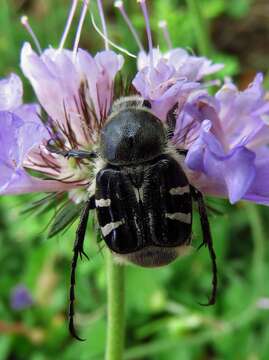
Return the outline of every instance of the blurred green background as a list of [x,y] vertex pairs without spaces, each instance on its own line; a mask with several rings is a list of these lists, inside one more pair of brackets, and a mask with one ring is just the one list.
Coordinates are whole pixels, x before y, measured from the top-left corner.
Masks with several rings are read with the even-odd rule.
[[[219,273],[219,291],[217,304],[211,308],[202,307],[197,303],[206,301],[211,285],[211,266],[207,250],[203,249],[164,268],[151,270],[128,267],[126,273],[127,335],[126,359],[153,360],[211,360],[216,359],[257,360],[269,358],[269,247],[267,236],[269,229],[269,213],[267,208],[241,203],[232,207],[226,201],[213,199],[210,203],[221,211],[220,215],[212,215],[210,219],[218,259]],[[74,360],[103,359],[105,343],[106,311],[106,282],[104,257],[95,243],[94,230],[90,225],[85,248],[91,260],[80,262],[78,271],[77,294],[77,320],[81,336],[88,340],[82,343],[70,339],[67,329],[67,316],[70,265],[76,224],[63,234],[51,239],[47,239],[47,227],[53,215],[53,209],[50,214],[23,215],[21,210],[40,195],[20,196],[2,196],[0,200],[0,262],[1,266],[0,285],[0,360]],[[221,76],[234,76],[242,88],[251,80],[257,71],[263,71],[267,80],[269,59],[269,0],[202,0],[201,4],[208,23],[214,48],[213,59],[226,63],[226,69]],[[26,13],[43,47],[58,46],[69,7],[69,0],[0,0],[0,77],[14,71],[20,74],[19,64],[20,48],[29,37],[20,24],[20,17]],[[154,36],[163,49],[165,45],[157,25],[158,21],[166,18],[174,46],[186,47],[196,51],[192,18],[183,0],[151,0],[150,7]],[[112,1],[104,1],[111,39],[135,53],[136,47],[119,14],[114,10]],[[88,18],[80,45],[92,52],[102,49],[102,41],[93,30]],[[21,310],[12,309],[12,295],[21,286],[25,287],[34,303]],[[141,35],[145,36],[143,21],[136,1],[125,0],[128,10]],[[202,242],[197,218],[194,225],[194,245],[198,246]],[[25,98],[33,101],[33,93],[25,80]],[[135,63],[129,59],[126,69],[127,74],[135,70]],[[68,41],[71,47],[75,29],[75,25]]]

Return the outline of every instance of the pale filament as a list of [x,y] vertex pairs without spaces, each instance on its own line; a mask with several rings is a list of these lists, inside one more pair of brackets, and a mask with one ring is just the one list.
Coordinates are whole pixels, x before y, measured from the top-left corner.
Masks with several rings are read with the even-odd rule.
[[109,50],[108,34],[105,19],[103,8],[102,2],[101,0],[97,0],[98,8],[101,21],[104,36],[105,44],[105,49],[108,50]]
[[152,69],[153,67],[153,44],[149,18],[146,2],[146,0],[138,0],[136,1],[140,4],[144,17],[146,26],[146,30],[148,39],[149,52],[150,60],[150,65]]
[[160,21],[158,25],[161,30],[162,30],[163,34],[165,40],[169,50],[171,50],[173,48],[171,38],[168,30],[167,23],[165,20],[161,20],[163,21]]
[[78,4],[78,0],[73,0],[72,3],[72,5],[69,13],[68,18],[63,35],[62,36],[59,47],[59,50],[61,50],[63,49],[68,35],[72,24],[73,20]]
[[39,42],[36,35],[35,34],[29,23],[28,18],[27,16],[22,16],[21,19],[21,23],[30,35],[37,49],[39,54],[41,55],[42,54],[42,50]]
[[88,7],[90,3],[90,0],[84,0],[84,3],[82,9],[81,15],[79,21],[78,27],[74,43],[73,50],[73,60],[75,61],[81,35],[82,30],[85,19],[87,13]]
[[143,46],[135,29],[129,17],[128,16],[126,11],[124,7],[123,1],[119,0],[118,0],[114,2],[114,6],[119,9],[120,12],[127,25],[133,36],[138,46],[140,51],[144,51],[144,50]]
[[133,58],[137,58],[137,56],[128,51],[128,50],[121,47],[116,44],[109,39],[105,37],[105,33],[104,35],[101,30],[98,27],[95,22],[93,15],[91,13],[91,20],[94,28],[99,35],[113,47],[117,49],[119,51]]

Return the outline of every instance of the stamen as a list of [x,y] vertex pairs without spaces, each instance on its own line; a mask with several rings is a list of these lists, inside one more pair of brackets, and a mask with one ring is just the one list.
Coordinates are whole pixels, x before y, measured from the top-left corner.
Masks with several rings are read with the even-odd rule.
[[78,0],[73,0],[72,3],[72,5],[69,14],[68,18],[63,35],[62,36],[59,47],[59,50],[62,50],[64,46],[73,21],[74,16],[77,8],[78,2]]
[[137,1],[140,5],[144,16],[146,27],[147,34],[148,40],[149,49],[150,63],[151,68],[153,68],[153,44],[149,18],[146,2],[146,0],[137,0]]
[[90,0],[84,0],[84,4],[83,5],[81,14],[80,18],[76,35],[73,48],[73,60],[75,60],[79,44],[80,39],[83,26],[87,12],[89,4],[90,4]]
[[101,21],[103,30],[104,37],[105,43],[105,49],[108,50],[109,50],[109,46],[108,37],[107,27],[106,25],[104,13],[103,9],[102,2],[101,0],[97,0],[98,8]]
[[105,37],[105,33],[104,35],[101,30],[98,27],[95,22],[93,15],[91,13],[91,19],[93,26],[96,31],[105,41],[113,47],[120,51],[121,52],[133,58],[137,58],[138,57],[127,50],[117,45],[109,39]]
[[114,6],[119,9],[120,12],[133,36],[140,50],[140,51],[144,51],[144,50],[143,46],[135,29],[132,23],[125,10],[123,2],[124,1],[118,0],[114,2]]
[[42,54],[42,50],[39,42],[34,32],[29,23],[28,18],[27,16],[22,16],[21,19],[21,23],[30,35],[37,49],[39,54],[41,55]]
[[170,50],[171,50],[173,46],[172,47],[172,43],[170,35],[168,30],[167,23],[165,20],[161,20],[163,21],[160,21],[158,25],[161,30],[162,30],[164,38],[169,49]]

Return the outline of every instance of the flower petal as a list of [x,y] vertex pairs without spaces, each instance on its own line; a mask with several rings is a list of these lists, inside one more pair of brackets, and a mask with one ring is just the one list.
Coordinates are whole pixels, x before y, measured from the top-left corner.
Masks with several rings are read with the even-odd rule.
[[79,48],[77,56],[77,64],[78,70],[82,77],[86,87],[88,102],[88,106],[90,107],[91,111],[98,120],[106,118],[113,102],[114,86],[115,75],[119,72],[123,65],[123,57],[111,51],[104,51],[99,53],[93,58],[90,54]]
[[184,78],[177,78],[174,69],[166,64],[162,59],[155,68],[147,67],[138,72],[133,81],[134,86],[144,99],[148,100],[151,104],[151,111],[164,122],[167,118],[167,114],[175,104],[183,100],[185,101],[191,92],[199,87],[198,83],[188,81]]
[[242,146],[236,148],[227,154],[225,152],[221,144],[211,132],[211,122],[207,121],[204,121],[201,128],[201,132],[200,136],[190,148],[186,159],[186,163],[189,168],[194,171],[203,172],[209,179],[209,183],[217,183],[222,184],[223,189],[227,190],[221,195],[229,197],[231,203],[234,203],[238,201],[246,194],[256,175],[255,160],[256,154]]
[[0,114],[0,140],[1,144],[0,165],[0,188],[2,193],[6,191],[10,184],[18,175],[23,176],[28,182],[28,178],[22,169],[23,162],[26,156],[32,148],[40,144],[42,140],[48,137],[48,132],[40,120],[39,122],[24,121],[12,112],[2,111]]
[[21,57],[21,66],[25,76],[29,79],[35,91],[40,103],[52,119],[56,120],[64,124],[65,122],[65,106],[68,112],[76,111],[76,104],[74,99],[77,94],[79,87],[79,77],[76,73],[73,65],[68,55],[64,51],[58,52],[55,50],[46,51],[40,58],[31,48],[30,44],[26,43],[22,48]]
[[101,74],[105,72],[107,76],[111,83],[112,82],[118,72],[122,67],[124,63],[124,59],[122,55],[119,55],[112,51],[103,51],[96,54],[95,59],[96,63],[98,67],[101,72]]
[[[10,175],[9,179],[4,179],[0,174],[0,194],[4,195],[13,194],[18,194],[40,192],[58,192],[67,191],[75,188],[80,185],[69,184],[54,180],[43,180],[33,177],[26,173],[25,169],[17,169],[14,173],[14,169],[9,169],[8,175]],[[5,169],[0,161],[0,170],[2,174],[2,169],[8,170],[6,167]]]
[[9,77],[4,79],[0,80],[0,111],[11,111],[20,106],[22,103],[23,90],[22,83],[19,77],[15,74],[11,74]]
[[[204,76],[212,74],[222,69],[224,65],[220,64],[212,64],[212,61],[204,57],[199,57],[191,55],[184,49],[180,48],[175,48],[165,53],[161,53],[160,50],[155,48],[153,51],[153,67],[156,68],[161,60],[174,69],[178,77],[183,77],[190,81],[200,81]],[[149,66],[150,66],[150,55],[142,51],[138,56],[137,66],[139,71]]]
[[[137,67],[139,71],[146,67],[148,67],[150,64],[150,56],[144,51],[140,51],[137,57]],[[154,48],[153,51],[153,65],[156,66],[161,58],[162,58],[162,54],[159,49],[160,48]]]
[[230,148],[241,145],[247,146],[249,148],[254,148],[257,144],[268,143],[269,127],[262,117],[269,116],[269,102],[264,100],[265,92],[262,85],[263,79],[262,74],[258,74],[248,88],[243,91],[238,91],[234,84],[228,83],[223,86],[216,95],[216,98],[220,104],[219,118],[220,118],[224,136],[225,136],[225,142],[229,144]]
[[269,205],[269,185],[268,187],[269,181],[269,151],[268,147],[264,147],[259,149],[256,153],[256,159],[255,163],[256,169],[256,176],[246,194],[243,199],[266,205]]

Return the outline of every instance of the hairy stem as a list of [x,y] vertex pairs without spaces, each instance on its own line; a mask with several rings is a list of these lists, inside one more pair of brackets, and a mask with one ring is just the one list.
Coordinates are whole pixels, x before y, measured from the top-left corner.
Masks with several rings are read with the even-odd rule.
[[109,251],[107,254],[107,277],[108,299],[108,316],[107,333],[106,360],[122,360],[123,358],[124,345],[125,331],[125,321],[124,298],[124,266],[116,264],[113,259],[112,255]]
[[189,10],[192,16],[193,28],[195,35],[198,49],[201,55],[205,56],[210,57],[211,53],[211,44],[207,22],[203,15],[201,7],[201,3],[200,0],[186,0]]

